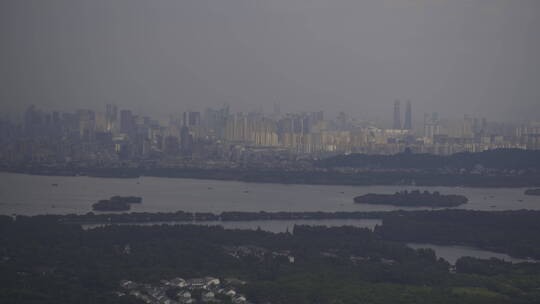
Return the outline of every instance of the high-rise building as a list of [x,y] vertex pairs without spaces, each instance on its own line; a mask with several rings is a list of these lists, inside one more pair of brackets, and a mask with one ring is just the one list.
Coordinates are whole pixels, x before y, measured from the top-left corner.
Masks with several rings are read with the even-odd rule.
[[319,121],[324,120],[324,113],[323,111],[319,111],[317,112],[313,112],[311,113],[311,117],[313,121],[313,123],[315,123]]
[[95,112],[90,110],[89,110],[79,109],[81,110],[77,110],[77,115],[79,123],[79,131],[80,137],[86,140],[90,140],[93,139],[93,135],[95,130]]
[[272,114],[274,119],[279,119],[280,115],[281,117],[280,105],[276,102],[274,102],[273,107],[273,114]]
[[43,113],[37,109],[34,105],[30,105],[27,109],[25,113],[24,122],[24,130],[26,134],[30,137],[38,136],[42,133],[43,129]]
[[190,129],[186,126],[181,127],[181,135],[180,142],[181,152],[183,156],[191,156],[193,151],[193,137],[189,130]]
[[401,117],[400,106],[400,102],[399,100],[395,100],[394,105],[394,114],[393,125],[393,129],[400,129],[402,128]]
[[106,131],[110,132],[114,130],[118,118],[117,107],[116,105],[108,104],[106,106],[106,112],[105,116],[106,122]]
[[120,131],[127,134],[132,133],[134,128],[134,118],[131,111],[129,110],[122,110],[120,113]]
[[440,134],[441,130],[439,120],[438,113],[435,112],[430,115],[426,113],[425,115],[424,113],[424,137],[432,142],[433,142],[435,136]]
[[183,115],[183,125],[191,127],[192,126],[199,126],[201,123],[201,116],[200,112],[184,112]]
[[473,138],[474,136],[473,122],[473,118],[469,115],[464,115],[464,118],[462,124],[461,133],[461,137],[464,138]]
[[226,131],[226,124],[229,117],[229,108],[226,104],[222,109],[217,109],[208,108],[204,113],[204,118],[202,121],[208,133],[219,138],[224,138]]
[[98,112],[96,113],[95,114],[95,131],[98,132],[109,132],[108,128],[107,127],[107,120],[106,113]]
[[409,99],[406,104],[406,111],[405,116],[404,129],[407,130],[412,130],[412,109],[411,102]]
[[178,154],[179,150],[180,144],[177,137],[173,136],[168,136],[164,138],[163,147],[164,153],[168,155],[172,155],[173,156]]

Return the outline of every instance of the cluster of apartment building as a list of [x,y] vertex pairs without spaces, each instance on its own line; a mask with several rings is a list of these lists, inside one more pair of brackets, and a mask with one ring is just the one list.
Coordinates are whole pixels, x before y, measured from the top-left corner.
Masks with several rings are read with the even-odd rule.
[[391,128],[353,118],[342,112],[334,119],[327,119],[322,111],[280,114],[279,109],[268,115],[259,112],[233,113],[227,105],[217,109],[209,108],[202,112],[189,111],[176,115],[172,113],[167,121],[161,121],[109,104],[102,112],[82,109],[71,113],[47,112],[32,106],[27,109],[22,122],[0,120],[0,161],[6,163],[29,162],[62,162],[85,161],[104,164],[128,160],[172,160],[179,159],[197,161],[238,161],[258,154],[265,155],[264,160],[278,157],[289,159],[308,156],[319,157],[323,155],[347,153],[392,154],[401,152],[408,148],[412,151],[445,155],[465,151],[475,152],[500,148],[540,149],[540,123],[517,124],[497,123],[465,115],[464,119],[451,121],[440,119],[437,113],[425,114],[423,123],[413,123],[411,102],[407,102],[404,124],[401,119],[400,104],[398,100],[394,104],[393,124]]

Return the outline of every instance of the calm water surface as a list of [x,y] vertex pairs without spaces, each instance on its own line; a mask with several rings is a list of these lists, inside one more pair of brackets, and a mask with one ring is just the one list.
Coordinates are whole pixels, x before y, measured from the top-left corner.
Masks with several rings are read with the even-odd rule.
[[[351,226],[365,228],[372,230],[378,225],[382,224],[382,220],[372,219],[329,219],[327,220],[267,220],[245,221],[236,221],[232,222],[228,221],[217,221],[195,222],[162,222],[140,223],[135,223],[117,224],[120,225],[136,225],[147,226],[165,224],[169,225],[182,224],[192,224],[208,226],[221,226],[227,229],[232,229],[255,230],[259,229],[275,233],[293,232],[295,225],[322,226],[330,227]],[[89,229],[105,226],[107,224],[84,224],[82,228]]]
[[9,173],[0,173],[0,214],[21,214],[25,215],[83,213],[91,211],[91,204],[114,195],[131,195],[143,197],[143,204],[132,204],[132,212],[169,212],[181,210],[192,212],[259,211],[385,211],[401,209],[414,210],[427,208],[408,208],[389,206],[354,204],[352,197],[368,193],[392,193],[406,189],[414,189],[438,191],[444,194],[463,194],[469,198],[469,202],[459,208],[481,210],[495,210],[540,209],[540,197],[524,196],[524,188],[480,188],[434,187],[380,186],[337,186],[315,185],[288,185],[188,179],[145,177],[129,179],[78,177],[38,176]]
[[466,256],[473,257],[481,259],[487,259],[494,258],[501,259],[505,261],[514,263],[527,262],[537,262],[535,261],[511,257],[508,255],[503,253],[499,253],[465,246],[456,246],[436,245],[430,244],[408,243],[407,245],[412,248],[416,249],[421,248],[426,248],[433,249],[438,257],[442,258],[449,262],[450,264],[455,265],[456,261],[460,258]]

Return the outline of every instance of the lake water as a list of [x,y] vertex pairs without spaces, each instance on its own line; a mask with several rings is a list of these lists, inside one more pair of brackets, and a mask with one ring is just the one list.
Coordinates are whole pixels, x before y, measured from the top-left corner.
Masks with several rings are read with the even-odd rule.
[[[383,221],[375,219],[327,219],[323,220],[266,220],[244,221],[216,221],[194,222],[162,222],[140,223],[123,223],[117,225],[137,225],[146,226],[164,224],[172,225],[177,224],[190,224],[210,226],[221,226],[227,229],[232,229],[255,230],[259,229],[270,232],[276,233],[293,232],[294,225],[323,226],[330,227],[351,226],[363,228],[374,229],[376,225],[381,225]],[[89,229],[105,226],[107,224],[84,224],[82,228]]]
[[416,249],[421,248],[426,248],[433,249],[438,257],[442,258],[449,262],[450,264],[455,265],[456,261],[460,258],[466,256],[473,257],[481,259],[487,259],[494,258],[501,259],[505,261],[514,263],[527,262],[533,262],[530,260],[515,258],[511,257],[507,254],[494,252],[465,246],[456,246],[436,245],[430,244],[408,243],[407,245],[412,248]]
[[443,194],[461,194],[469,197],[469,203],[458,208],[481,210],[495,210],[540,209],[540,196],[524,196],[524,188],[478,188],[444,187],[376,186],[285,185],[281,184],[248,183],[244,182],[146,177],[130,179],[79,177],[39,176],[9,173],[0,173],[0,214],[19,214],[23,215],[85,213],[91,211],[91,205],[101,199],[106,199],[114,195],[131,195],[143,197],[143,204],[132,204],[132,212],[169,212],[181,210],[191,212],[208,212],[219,213],[225,211],[328,211],[386,211],[402,209],[417,210],[427,208],[409,208],[375,205],[353,204],[354,196],[370,193],[393,193],[397,191],[416,189],[441,192]]

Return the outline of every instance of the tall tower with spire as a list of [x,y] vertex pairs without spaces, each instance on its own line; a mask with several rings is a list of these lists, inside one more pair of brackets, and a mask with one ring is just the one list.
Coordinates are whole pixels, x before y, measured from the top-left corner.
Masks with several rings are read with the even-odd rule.
[[406,107],[405,120],[404,125],[404,129],[407,130],[412,130],[412,110],[411,101],[409,100],[407,100]]
[[394,105],[394,114],[393,125],[393,129],[402,129],[400,106],[400,102],[399,100],[395,100]]

